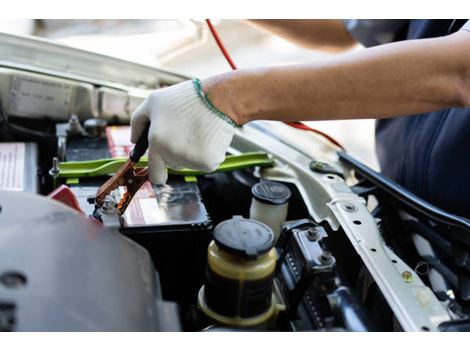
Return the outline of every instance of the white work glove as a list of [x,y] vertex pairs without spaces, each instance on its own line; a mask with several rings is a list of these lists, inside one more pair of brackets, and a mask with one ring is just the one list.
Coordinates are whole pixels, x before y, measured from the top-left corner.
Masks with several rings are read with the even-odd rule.
[[149,174],[152,182],[158,184],[165,184],[168,178],[167,166],[176,169],[188,168],[208,172],[213,171],[224,161],[226,151],[230,144],[236,128],[235,123],[211,104],[202,91],[199,80],[192,80],[153,91],[138,107],[133,114],[131,120],[131,142],[135,144],[150,120],[148,159]]

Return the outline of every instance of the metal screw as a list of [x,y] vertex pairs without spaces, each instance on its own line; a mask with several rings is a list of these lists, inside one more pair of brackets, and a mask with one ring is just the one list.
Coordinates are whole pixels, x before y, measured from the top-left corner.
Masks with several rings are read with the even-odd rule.
[[307,232],[306,235],[308,239],[308,240],[312,241],[316,241],[320,238],[318,229],[313,227],[314,228],[310,228],[305,232]]
[[310,166],[313,171],[322,171],[326,168],[327,164],[322,162],[317,161],[313,161]]
[[333,262],[334,258],[331,252],[327,251],[324,251],[319,257],[320,262],[323,264],[331,264]]
[[413,276],[411,272],[409,271],[406,271],[402,272],[402,278],[403,278],[405,282],[409,283],[413,281]]
[[58,176],[60,172],[59,161],[57,157],[53,157],[52,162],[52,167],[49,171],[49,175],[53,177],[54,177]]
[[348,211],[349,212],[357,212],[358,210],[357,206],[352,203],[347,203],[342,206],[344,210]]
[[314,165],[314,167],[321,169],[324,169],[326,165],[326,164],[319,162],[315,162]]
[[79,120],[78,116],[74,114],[72,114],[69,119],[67,127],[67,133],[70,134],[81,134],[82,132],[82,127]]

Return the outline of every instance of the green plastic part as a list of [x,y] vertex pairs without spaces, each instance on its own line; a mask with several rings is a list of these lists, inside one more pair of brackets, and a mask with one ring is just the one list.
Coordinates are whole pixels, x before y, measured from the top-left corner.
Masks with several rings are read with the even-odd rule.
[[[83,178],[110,175],[115,173],[127,159],[125,158],[111,158],[109,159],[104,159],[85,161],[81,161],[63,162],[59,164],[60,171],[57,178]],[[274,161],[267,153],[261,152],[250,152],[237,155],[231,155],[227,156],[224,162],[213,172],[225,172],[249,168],[257,166],[262,167],[270,167],[274,166]],[[170,174],[189,176],[196,176],[206,174],[206,172],[188,169],[176,170],[169,168],[168,170]],[[137,165],[139,167],[147,167],[147,158],[143,157]]]
[[185,182],[197,182],[197,177],[195,176],[185,176],[184,178]]

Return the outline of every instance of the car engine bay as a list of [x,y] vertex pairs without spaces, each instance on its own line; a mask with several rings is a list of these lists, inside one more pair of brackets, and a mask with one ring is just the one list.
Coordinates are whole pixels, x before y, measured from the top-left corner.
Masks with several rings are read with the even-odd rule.
[[[133,147],[129,140],[129,117],[149,91],[185,80],[184,76],[56,45],[13,36],[2,38],[11,44],[3,46],[5,62],[0,62],[1,127],[0,134],[0,331],[468,331],[470,327],[470,221],[450,215],[420,200],[317,136],[272,122],[254,122],[237,131],[224,163],[212,174],[192,170],[171,170],[168,184],[159,187],[146,180],[122,214],[118,206],[132,184],[122,184],[99,204],[95,201],[98,190],[124,163]],[[27,63],[10,54],[20,50],[29,53]],[[136,166],[146,167],[145,156]]]

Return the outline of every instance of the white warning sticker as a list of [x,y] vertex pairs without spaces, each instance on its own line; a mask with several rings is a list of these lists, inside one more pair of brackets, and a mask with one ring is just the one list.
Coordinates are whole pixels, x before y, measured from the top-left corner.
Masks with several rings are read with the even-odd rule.
[[13,115],[24,116],[44,116],[63,118],[68,116],[70,100],[72,89],[71,85],[58,81],[39,79],[34,77],[20,76],[13,76],[11,83],[9,101],[9,113]]
[[25,143],[0,143],[0,190],[17,191],[24,191],[25,187]]

